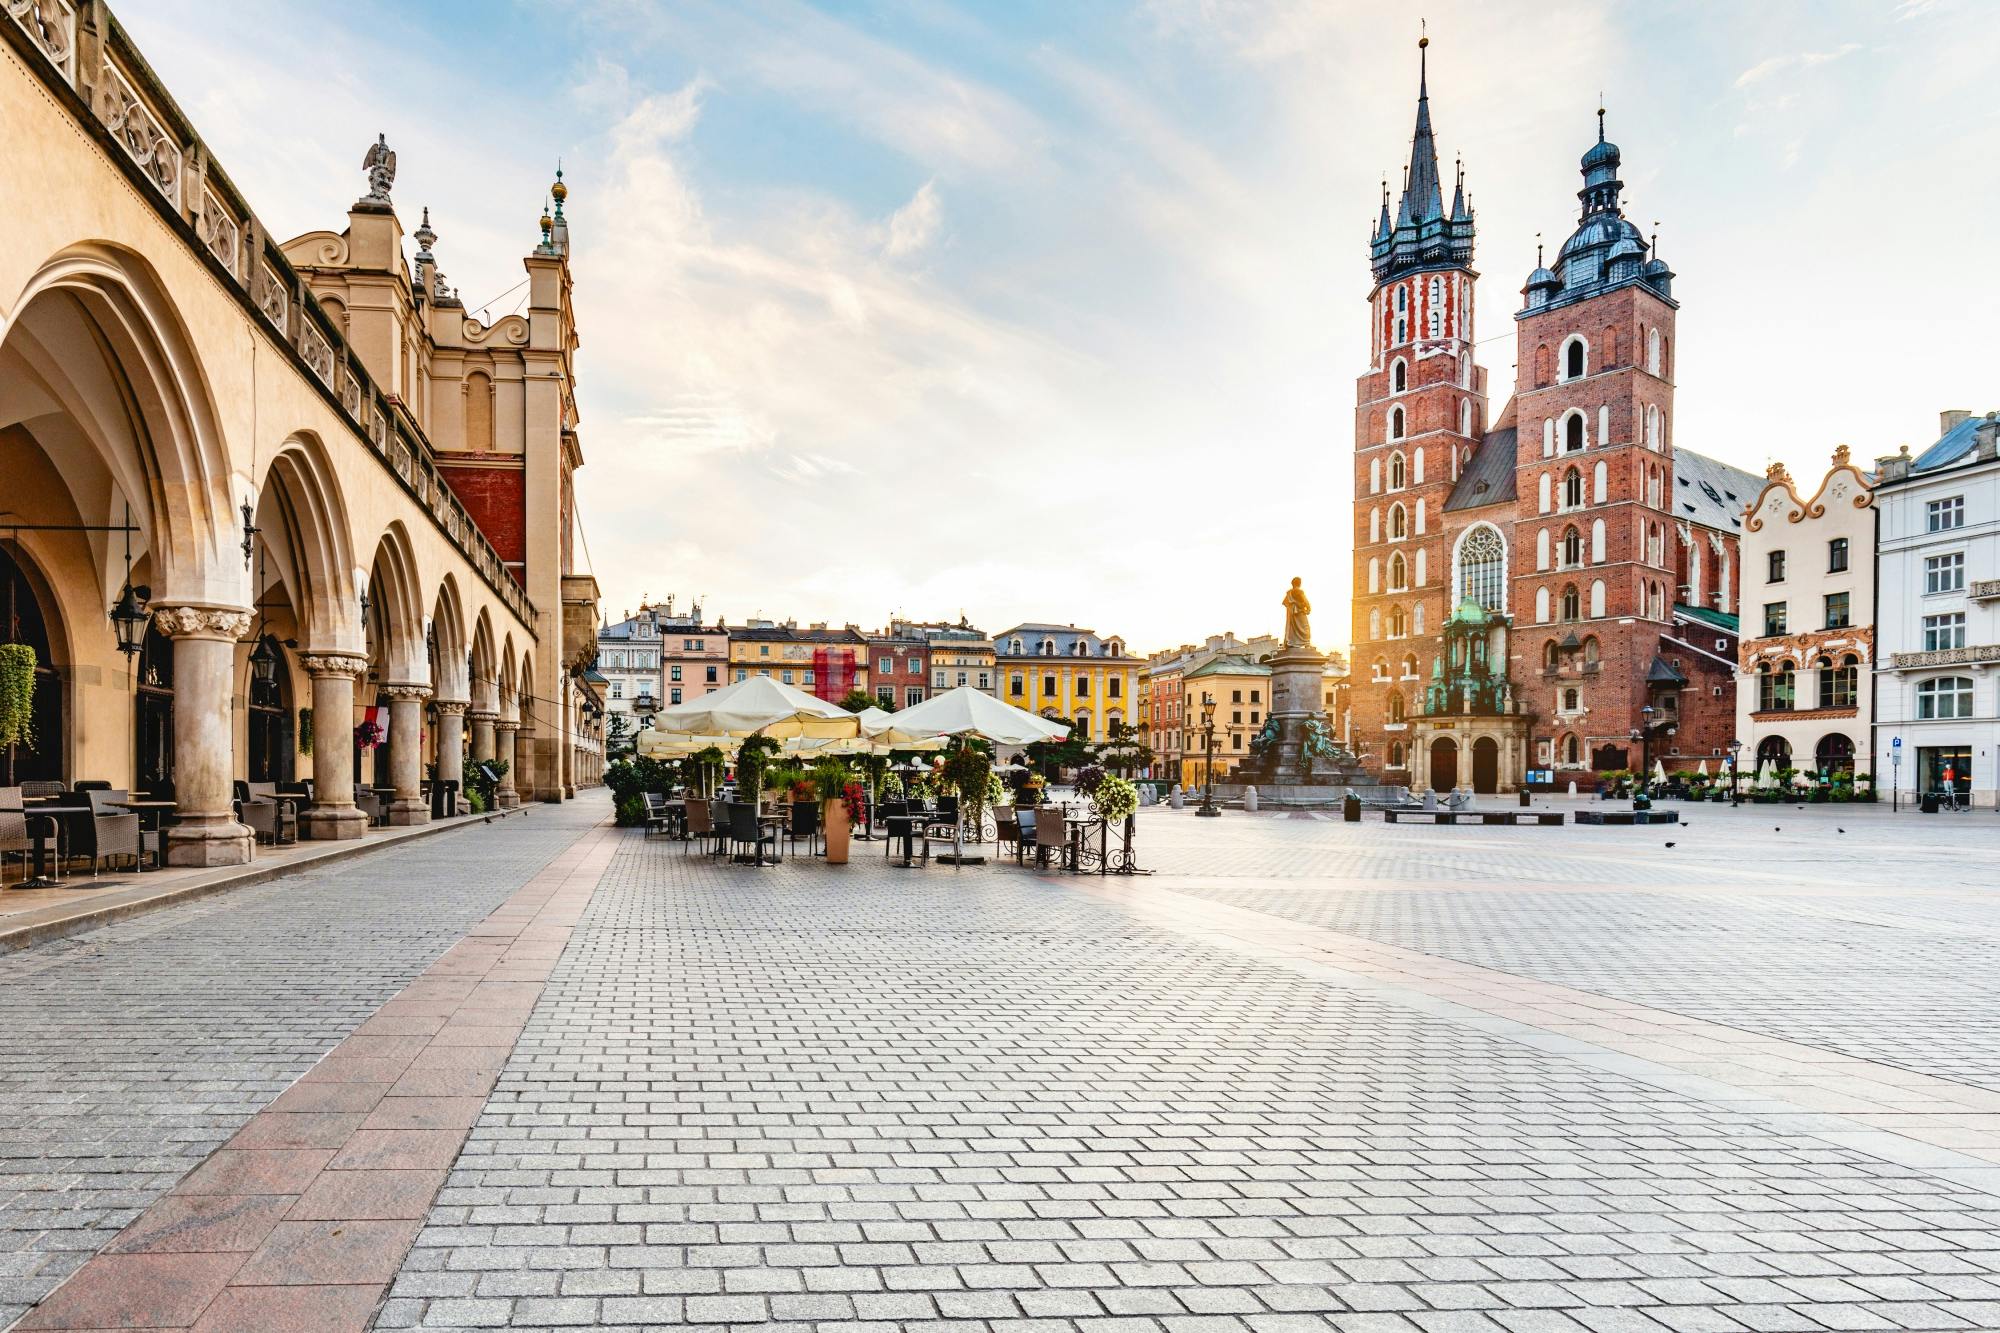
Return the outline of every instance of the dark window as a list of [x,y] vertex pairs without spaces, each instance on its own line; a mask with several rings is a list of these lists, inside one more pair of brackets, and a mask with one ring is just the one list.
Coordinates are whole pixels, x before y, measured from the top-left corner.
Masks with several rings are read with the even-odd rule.
[[1576,378],[1584,375],[1586,368],[1586,354],[1583,342],[1579,339],[1571,341],[1566,349],[1565,378]]
[[1825,594],[1825,628],[1831,629],[1847,627],[1851,624],[1850,613],[1850,595],[1846,592]]
[[1849,541],[1845,538],[1834,538],[1829,543],[1829,572],[1845,572],[1849,567]]
[[1764,612],[1764,636],[1781,636],[1787,632],[1787,603],[1782,602],[1765,603]]
[[1567,419],[1565,427],[1565,449],[1571,451],[1582,450],[1585,446],[1585,426],[1582,414],[1573,414]]
[[1781,550],[1770,552],[1767,557],[1768,565],[1768,582],[1782,582],[1786,576],[1786,552]]

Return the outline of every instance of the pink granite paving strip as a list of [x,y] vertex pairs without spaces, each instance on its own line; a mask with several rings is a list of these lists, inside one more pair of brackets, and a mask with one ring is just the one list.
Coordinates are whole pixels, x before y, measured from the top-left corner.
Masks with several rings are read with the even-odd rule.
[[380,1009],[16,1325],[21,1330],[311,1330],[315,1333],[363,1333],[411,1245],[616,847],[617,832],[605,824],[577,841]]

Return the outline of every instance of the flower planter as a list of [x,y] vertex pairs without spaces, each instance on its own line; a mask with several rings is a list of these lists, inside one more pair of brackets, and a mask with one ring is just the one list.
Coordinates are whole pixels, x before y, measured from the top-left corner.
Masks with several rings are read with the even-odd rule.
[[827,864],[840,865],[848,864],[851,832],[848,813],[844,801],[836,799],[822,802],[826,858]]

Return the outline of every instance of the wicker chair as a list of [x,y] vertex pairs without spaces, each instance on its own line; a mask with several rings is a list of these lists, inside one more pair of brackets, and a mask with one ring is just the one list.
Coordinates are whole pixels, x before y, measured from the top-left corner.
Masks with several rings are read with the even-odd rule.
[[1057,865],[1061,867],[1067,859],[1067,828],[1065,816],[1059,808],[1047,807],[1036,812],[1035,832],[1036,863],[1038,868],[1047,868],[1049,852],[1054,851]]
[[821,831],[820,822],[821,810],[817,801],[794,801],[790,808],[790,821],[786,831],[787,839],[795,849],[798,839],[803,838],[807,841],[808,854],[817,854]]
[[120,804],[126,792],[98,790],[64,802],[56,808],[63,810],[62,825],[67,837],[63,855],[67,858],[89,857],[94,878],[105,861],[128,856],[136,870],[143,856],[139,815],[124,809]]
[[1003,853],[1006,845],[1013,844],[1018,858],[1022,834],[1015,807],[1008,805],[994,806],[996,856]]
[[8,857],[17,854],[23,859],[24,866],[32,845],[27,830],[26,817],[20,810],[0,808],[0,879],[4,879],[5,864]]

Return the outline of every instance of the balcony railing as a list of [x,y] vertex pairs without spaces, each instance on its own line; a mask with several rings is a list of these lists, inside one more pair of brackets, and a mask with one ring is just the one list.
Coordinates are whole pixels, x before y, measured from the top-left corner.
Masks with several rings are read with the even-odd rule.
[[81,7],[72,0],[0,0],[14,28],[24,36],[44,79],[74,95],[78,115],[92,120],[146,187],[155,206],[226,281],[231,292],[310,377],[316,379],[331,405],[516,616],[533,632],[536,608],[439,473],[422,434],[368,376],[357,357],[141,56],[124,29],[102,4]]
[[1982,601],[2000,599],[2000,579],[1974,581],[1970,585],[1970,595],[1973,600]]
[[2000,643],[1930,651],[1900,652],[1893,655],[1891,665],[1898,669],[1921,668],[1952,665],[2000,662]]

